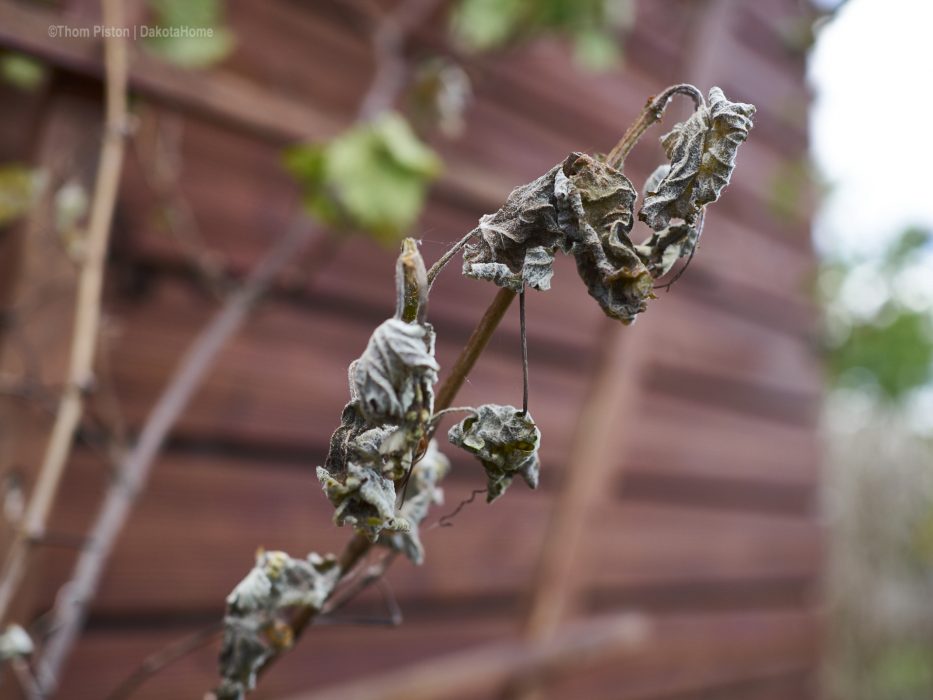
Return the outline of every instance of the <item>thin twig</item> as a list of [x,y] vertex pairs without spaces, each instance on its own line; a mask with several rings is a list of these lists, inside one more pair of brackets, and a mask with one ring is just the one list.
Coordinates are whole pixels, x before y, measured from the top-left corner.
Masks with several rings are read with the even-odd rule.
[[148,656],[136,670],[123,681],[107,696],[106,700],[124,700],[132,695],[143,683],[166,667],[180,659],[204,647],[220,637],[223,630],[222,622],[218,622],[182,638]]
[[523,381],[523,393],[522,416],[527,416],[528,412],[529,398],[529,374],[528,353],[526,329],[525,292],[524,287],[519,295],[520,323],[521,351],[522,359]]
[[[43,535],[83,411],[84,394],[93,384],[93,365],[100,318],[100,303],[106,255],[122,169],[127,129],[127,61],[125,40],[113,34],[104,39],[106,111],[95,188],[78,281],[73,334],[67,378],[49,440],[22,527],[11,544],[0,581],[0,620],[6,619],[29,563],[31,549],[29,542]],[[118,0],[103,0],[103,15],[106,26],[122,27],[122,3]]]
[[401,3],[393,12],[380,17],[372,39],[376,69],[371,86],[364,98],[358,111],[358,119],[363,121],[372,119],[387,108],[401,92],[408,76],[409,64],[404,55],[404,44],[410,32],[423,23],[443,0],[410,0]]
[[486,347],[493,334],[516,295],[514,291],[502,287],[489,306],[452,367],[449,375],[437,393],[435,401],[435,410],[440,411],[449,408],[476,361]]
[[664,112],[674,95],[679,94],[686,95],[692,99],[697,109],[705,105],[705,100],[702,94],[695,86],[688,84],[680,84],[669,87],[655,97],[649,99],[642,112],[607,156],[605,161],[614,168],[621,169],[625,158],[648,128],[660,120]]
[[448,263],[481,229],[475,228],[451,247],[432,265],[427,274],[428,290],[432,286],[434,281],[442,270]]
[[15,677],[23,697],[27,700],[44,700],[44,696],[30,665],[27,659],[20,657],[14,657],[10,663]]
[[103,569],[130,514],[135,500],[145,485],[153,464],[169,433],[201,384],[219,352],[233,334],[239,330],[256,302],[272,284],[278,274],[305,246],[312,237],[313,228],[298,219],[257,265],[242,286],[199,334],[181,360],[146,421],[137,441],[118,466],[116,478],[107,494],[89,535],[90,546],[83,551],[76,564],[72,578],[63,590],[53,613],[52,635],[47,644],[39,667],[40,681],[46,689],[54,689],[60,671],[80,631],[88,605],[95,595]]
[[442,516],[430,529],[437,527],[453,527],[452,520],[467,506],[473,503],[477,496],[487,493],[489,489],[474,489],[469,497],[462,500],[453,511]]

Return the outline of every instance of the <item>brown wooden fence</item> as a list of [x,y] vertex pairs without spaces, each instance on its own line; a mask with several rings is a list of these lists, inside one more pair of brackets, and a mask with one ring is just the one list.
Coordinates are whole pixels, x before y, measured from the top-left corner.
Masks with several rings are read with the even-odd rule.
[[[472,504],[448,527],[426,532],[426,565],[397,564],[388,577],[406,616],[400,629],[338,625],[314,630],[268,675],[256,697],[269,698],[372,676],[520,634],[533,594],[553,596],[562,621],[630,610],[646,614],[648,636],[633,648],[547,683],[551,698],[801,699],[813,696],[819,637],[820,526],[815,508],[820,380],[812,339],[815,315],[805,296],[812,266],[806,209],[791,215],[775,211],[775,189],[805,158],[807,101],[802,60],[781,39],[798,12],[793,0],[644,1],[625,47],[625,70],[601,75],[579,70],[559,43],[544,42],[467,63],[476,94],[463,139],[440,145],[447,167],[416,230],[429,261],[498,206],[512,187],[536,177],[573,150],[606,151],[653,93],[673,82],[692,81],[758,106],[752,138],[743,148],[733,184],[709,215],[701,249],[686,275],[630,329],[609,325],[578,280],[571,260],[558,261],[553,291],[528,296],[532,411],[544,434],[542,487],[533,493],[518,485],[495,505]],[[374,324],[391,314],[393,253],[361,239],[346,239],[296,266],[225,351],[174,434],[123,535],[64,681],[64,698],[101,698],[148,653],[220,617],[225,595],[249,568],[258,545],[298,553],[339,550],[348,533],[334,528],[314,475],[347,394],[345,367],[361,351]],[[295,188],[280,166],[282,147],[298,139],[329,137],[350,120],[372,69],[368,39],[347,2],[230,0],[230,15],[239,46],[221,69],[185,74],[136,53],[130,81],[134,92],[182,131],[178,187],[206,246],[234,270],[246,271],[286,227],[294,209]],[[164,207],[145,158],[131,151],[120,196],[108,285],[101,374],[130,436],[138,428],[181,353],[218,304],[190,274],[190,240],[166,233]],[[0,44],[38,56],[55,68],[45,93],[27,97],[1,87],[0,155],[6,160],[27,157],[64,169],[96,153],[101,49],[96,39],[50,40],[45,29],[56,15],[29,2],[0,2]],[[609,433],[594,452],[606,467],[578,487],[583,532],[562,555],[570,574],[556,583],[535,576],[551,514],[575,478],[572,446],[596,399],[609,408]],[[494,290],[450,272],[442,277],[430,303],[441,365],[448,367]],[[521,395],[516,312],[510,315],[463,389],[462,402],[517,402]],[[52,527],[58,533],[82,533],[105,490],[109,472],[97,449],[82,444],[71,461]],[[139,698],[197,697],[216,680],[215,648],[208,648],[169,667],[140,691]],[[74,562],[73,548],[49,548],[31,585],[30,616],[46,611]],[[68,303],[54,302],[31,320],[52,378],[66,349]],[[453,454],[455,468],[446,488],[448,504],[456,504],[483,482],[471,460]],[[632,180],[640,183],[661,156],[652,137],[626,163]],[[28,470],[42,432],[20,416],[17,463]],[[417,33],[408,49],[419,56],[442,47],[442,26]],[[28,287],[50,271],[32,258],[19,286]],[[94,17],[94,2],[71,2],[68,17]],[[346,615],[382,615],[374,597]]]

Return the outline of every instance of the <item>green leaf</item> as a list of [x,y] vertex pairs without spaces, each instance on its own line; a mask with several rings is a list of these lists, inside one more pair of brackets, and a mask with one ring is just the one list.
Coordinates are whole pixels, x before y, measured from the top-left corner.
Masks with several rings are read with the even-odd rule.
[[33,170],[21,165],[11,164],[0,167],[0,226],[8,224],[25,214],[32,205],[42,188],[45,178],[39,171]]
[[0,76],[6,82],[23,91],[32,92],[38,88],[45,78],[47,71],[44,64],[28,56],[17,53],[5,53],[0,56]]
[[605,71],[619,66],[622,54],[618,43],[611,35],[603,31],[587,30],[577,35],[574,41],[574,56],[579,64],[593,71]]
[[839,384],[853,386],[876,385],[884,397],[890,400],[900,399],[909,391],[929,381],[933,364],[933,330],[929,313],[890,306],[880,319],[856,324],[842,343],[830,351],[829,368],[832,378]]
[[604,70],[617,64],[621,52],[613,32],[624,30],[631,26],[635,5],[629,0],[460,0],[452,14],[451,31],[455,38],[468,49],[475,51],[486,51],[502,48],[519,41],[527,40],[550,34],[565,35],[573,41],[575,57],[582,66],[592,69]]
[[[218,0],[148,0],[155,15],[158,28],[168,35],[147,38],[145,44],[148,49],[168,61],[184,68],[202,68],[215,64],[228,56],[235,45],[234,35],[224,24],[223,4]],[[198,35],[187,35],[193,30],[201,30]]]
[[521,23],[527,3],[522,0],[462,0],[452,15],[452,32],[457,39],[468,48],[477,51],[486,51],[503,45],[514,35]]
[[325,145],[305,145],[292,148],[286,154],[286,166],[303,184],[305,204],[310,213],[329,225],[364,231],[386,245],[396,243],[416,221],[424,204],[428,185],[440,172],[441,164],[435,153],[418,139],[402,116],[395,113],[386,113],[374,121],[356,125]]

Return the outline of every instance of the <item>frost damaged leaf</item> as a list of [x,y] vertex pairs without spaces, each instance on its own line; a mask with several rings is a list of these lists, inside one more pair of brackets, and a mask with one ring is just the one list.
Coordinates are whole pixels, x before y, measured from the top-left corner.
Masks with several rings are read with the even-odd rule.
[[658,278],[668,273],[679,258],[689,255],[695,249],[698,238],[698,228],[685,224],[674,224],[655,234],[644,244],[636,247],[638,253],[644,261],[649,271],[654,278]]
[[537,488],[539,473],[538,450],[540,446],[540,432],[531,417],[512,406],[487,404],[474,409],[474,414],[451,428],[447,436],[451,443],[478,457],[486,472],[488,480],[487,502],[491,503],[504,493],[516,474],[520,475],[531,488]]
[[440,505],[443,501],[443,491],[436,485],[449,473],[450,465],[448,458],[439,450],[435,440],[431,440],[424,455],[413,468],[408,485],[406,499],[399,512],[411,525],[410,531],[382,535],[379,543],[404,554],[416,565],[422,564],[424,559],[424,551],[420,538],[418,525],[423,521],[432,505]]
[[716,200],[730,180],[738,147],[747,138],[755,108],[749,104],[729,102],[717,86],[709,92],[709,105],[700,107],[684,122],[678,124],[660,140],[671,162],[670,170],[657,184],[656,189],[648,191],[639,217],[657,232],[668,226],[672,218],[681,219],[689,224],[695,223],[701,207]]
[[433,411],[433,385],[436,381],[439,367],[434,357],[434,333],[429,325],[404,322],[389,318],[374,331],[363,354],[355,363],[351,376],[354,391],[359,398],[359,411],[370,425],[377,426],[385,424],[400,425],[425,424]]
[[9,624],[0,636],[0,662],[6,661],[31,655],[34,651],[34,645],[31,638],[24,628],[16,624]]
[[305,559],[294,559],[284,552],[268,552],[260,551],[254,567],[227,597],[223,641],[219,659],[222,682],[214,692],[219,700],[240,700],[255,686],[256,674],[268,660],[291,646],[293,639],[288,620],[289,612],[296,608],[320,610],[338,581],[340,570],[333,556],[323,557],[313,553]]
[[482,217],[477,232],[481,235],[465,246],[463,271],[467,276],[486,280],[517,292],[526,287],[542,290],[550,288],[555,253],[559,250],[572,253],[576,259],[578,271],[592,296],[597,299],[607,315],[627,323],[644,309],[652,287],[652,279],[628,237],[634,218],[635,189],[623,173],[584,154],[574,153],[536,181],[512,191],[504,207],[494,214]]
[[572,154],[564,162],[555,179],[555,191],[560,213],[559,219],[577,263],[578,273],[586,285],[591,296],[595,298],[608,316],[629,323],[645,308],[653,286],[653,279],[638,254],[628,235],[633,225],[633,207],[637,195],[631,181],[621,172],[584,154]]
[[495,213],[481,217],[477,231],[480,235],[465,246],[463,272],[470,277],[494,282],[498,286],[519,292],[526,286],[541,290],[549,289],[555,250],[564,245],[564,235],[559,226],[554,198],[554,179],[560,168],[559,164],[533,182],[514,189],[510,194],[504,206]]
[[332,474],[322,467],[318,467],[317,476],[327,497],[335,508],[333,519],[338,526],[351,525],[374,542],[382,530],[399,531],[408,531],[411,527],[405,518],[396,516],[395,509],[396,494],[393,481],[383,476],[373,468],[348,462],[345,471],[340,474]]

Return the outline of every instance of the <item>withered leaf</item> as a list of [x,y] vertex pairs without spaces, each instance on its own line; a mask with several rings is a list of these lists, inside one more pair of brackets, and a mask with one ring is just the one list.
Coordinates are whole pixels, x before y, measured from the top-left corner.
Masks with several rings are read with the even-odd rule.
[[439,367],[434,357],[434,332],[428,324],[410,323],[395,319],[389,319],[381,324],[373,333],[364,352],[354,365],[351,372],[353,392],[359,398],[359,410],[370,426],[413,424],[423,424],[429,419],[433,409],[433,385],[436,381]]
[[559,219],[577,263],[578,273],[592,296],[598,301],[605,314],[629,324],[645,308],[653,286],[653,279],[638,254],[628,235],[633,225],[633,209],[637,191],[622,172],[585,154],[572,154],[563,163],[555,178],[555,192],[559,210]]
[[679,258],[689,255],[695,249],[698,238],[698,228],[687,224],[673,224],[659,232],[654,233],[646,243],[635,248],[644,261],[649,272],[657,279],[668,273]]
[[374,542],[382,530],[406,531],[411,527],[405,517],[397,516],[395,511],[396,493],[393,481],[385,477],[374,468],[356,464],[351,461],[347,463],[345,472],[332,474],[322,467],[317,467],[317,476],[328,499],[335,508],[333,519],[335,524],[352,526]]
[[288,611],[295,608],[310,608],[319,611],[336,584],[341,572],[334,556],[322,557],[313,553],[305,559],[295,559],[283,552],[274,551],[270,552],[260,551],[254,567],[227,597],[223,641],[219,659],[222,682],[214,692],[219,700],[240,700],[255,686],[256,674],[269,659],[290,646],[292,642],[291,630],[287,622]]
[[437,484],[449,473],[450,465],[448,458],[438,449],[436,440],[431,440],[423,456],[413,467],[407,489],[406,499],[400,509],[400,514],[412,525],[408,532],[383,533],[378,543],[402,553],[418,566],[424,561],[424,549],[420,539],[419,524],[423,521],[432,505],[440,505],[443,501],[443,491]]
[[9,624],[0,636],[0,662],[5,662],[13,659],[31,655],[34,651],[34,644],[31,638],[24,628],[17,624]]
[[623,173],[585,154],[573,153],[563,162],[530,184],[515,189],[499,212],[482,217],[475,236],[464,248],[464,275],[493,282],[501,287],[520,292],[525,287],[543,290],[550,289],[554,256],[558,250],[574,254],[579,272],[590,293],[600,304],[606,314],[627,323],[644,309],[652,288],[652,280],[628,236],[634,220],[635,189]]
[[487,502],[492,502],[504,493],[515,475],[520,475],[531,488],[537,488],[540,467],[538,455],[541,435],[531,416],[512,406],[491,404],[486,404],[473,409],[474,413],[449,430],[448,437],[451,443],[478,457],[487,475]]
[[755,108],[750,104],[729,102],[719,87],[713,87],[709,93],[709,105],[700,107],[684,122],[678,124],[660,140],[671,162],[669,170],[652,189],[648,189],[639,217],[657,232],[666,228],[672,219],[680,219],[689,224],[694,224],[702,206],[717,200],[722,190],[728,183],[734,168],[737,149],[747,138]]
[[485,215],[481,218],[473,238],[464,248],[463,271],[466,276],[493,282],[499,286],[520,292],[525,286],[541,290],[549,290],[555,249],[564,245],[564,234],[558,223],[556,205],[554,199],[554,179],[559,169],[559,164],[531,183],[518,187],[511,192],[502,208],[495,213]]

